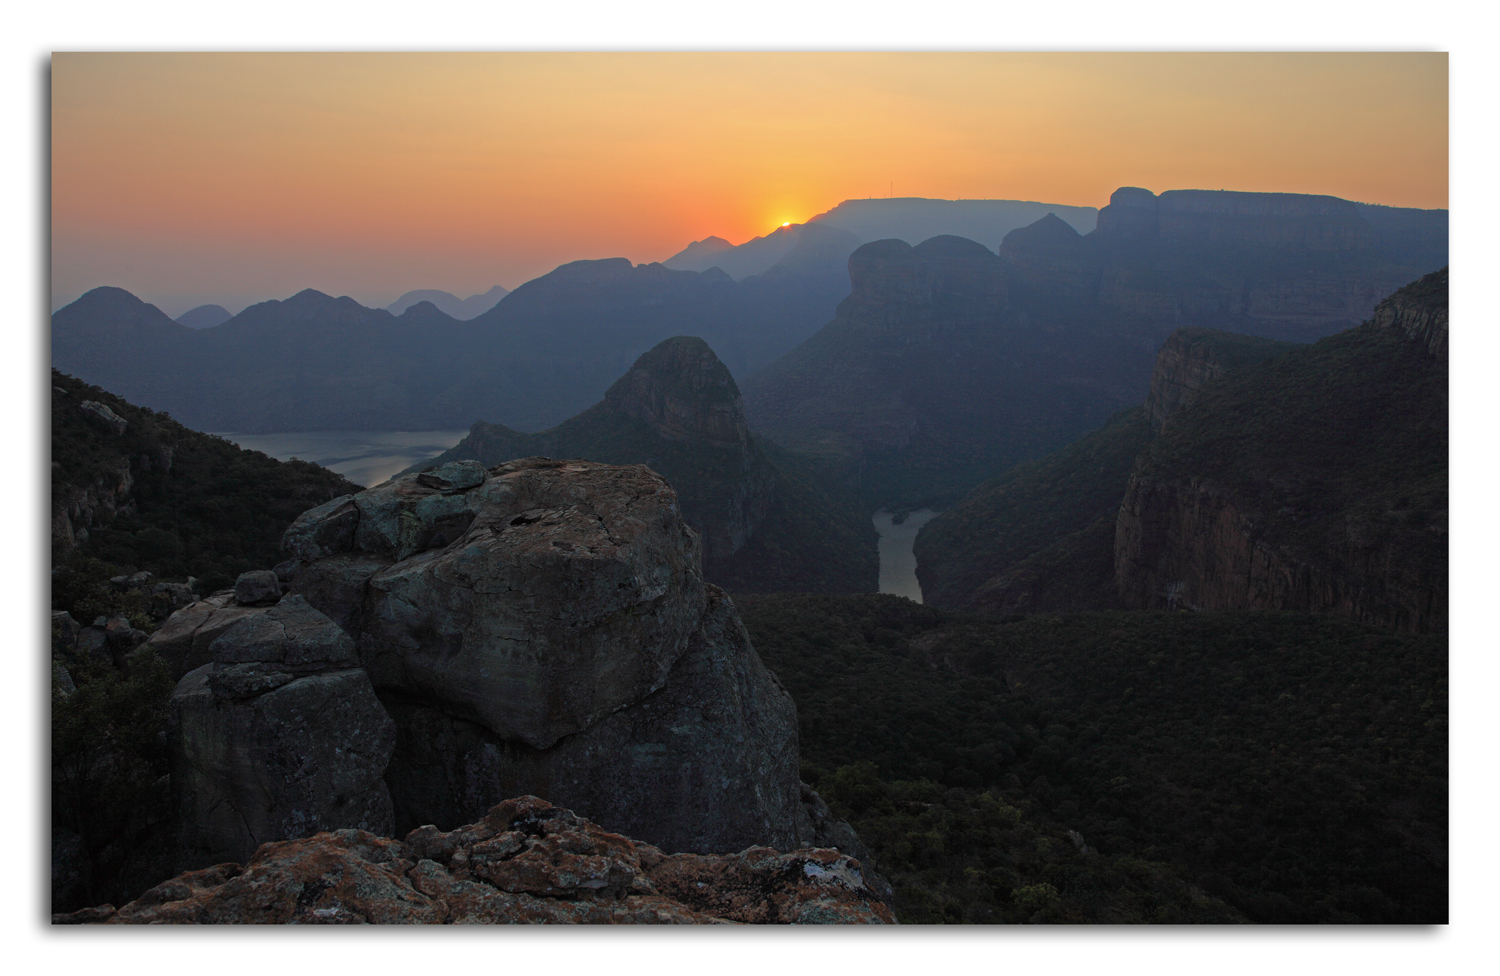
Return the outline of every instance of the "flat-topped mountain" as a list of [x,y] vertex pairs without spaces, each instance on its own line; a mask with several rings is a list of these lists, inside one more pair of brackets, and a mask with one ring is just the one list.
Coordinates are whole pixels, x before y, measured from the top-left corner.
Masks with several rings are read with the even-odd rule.
[[742,399],[733,378],[702,339],[684,336],[666,340],[641,356],[593,407],[549,430],[529,435],[498,424],[476,422],[467,437],[448,451],[411,471],[471,459],[489,466],[529,455],[585,459],[617,464],[643,463],[665,476],[677,491],[684,518],[701,534],[706,578],[735,592],[809,591],[854,592],[874,590],[878,576],[876,536],[853,494],[831,482],[814,463],[752,434],[746,425]]
[[1142,188],[1122,187],[1099,212],[1097,229],[1089,235],[1069,235],[1061,221],[1043,221],[1005,236],[999,254],[1011,264],[1017,299],[1035,304],[1060,302],[1072,315],[1094,315],[1130,328],[1193,325],[1304,342],[1348,328],[1366,319],[1376,303],[1404,283],[1447,263],[1447,212],[1370,206],[1328,196],[1173,189],[1158,195]]
[[1050,213],[1060,216],[1079,233],[1088,233],[1095,228],[1097,208],[1012,200],[949,200],[918,198],[845,200],[833,209],[812,217],[808,223],[838,227],[865,241],[894,238],[914,242],[945,235],[964,237],[992,246],[1013,229],[1029,225]]
[[1175,328],[1196,327],[1300,342],[1346,329],[1369,317],[1379,299],[1432,267],[1419,263],[1446,252],[1446,212],[1374,208],[1326,196],[1173,190],[1161,195],[1130,187],[1118,190],[1087,235],[1054,212],[1005,234],[997,256],[981,243],[945,235],[911,248],[903,241],[871,241],[849,256],[851,292],[825,329],[742,383],[751,425],[780,443],[828,458],[875,506],[945,504],[983,480],[1069,443],[1146,396],[1154,352]]

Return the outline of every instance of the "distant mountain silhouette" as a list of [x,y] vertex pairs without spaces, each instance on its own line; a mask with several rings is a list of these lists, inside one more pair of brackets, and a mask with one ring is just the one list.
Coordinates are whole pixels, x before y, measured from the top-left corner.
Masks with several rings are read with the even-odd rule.
[[730,242],[717,236],[711,236],[700,241],[694,241],[681,251],[661,263],[665,266],[677,270],[707,270],[713,263],[704,264],[702,261],[734,247]]
[[467,437],[444,454],[407,470],[418,471],[455,461],[475,459],[490,467],[520,457],[582,458],[614,464],[642,463],[664,476],[675,487],[685,520],[701,534],[705,577],[733,592],[873,592],[878,580],[876,535],[855,494],[832,483],[811,461],[754,436],[746,427],[741,396],[731,375],[703,339],[681,336],[666,340],[641,356],[595,405],[550,430],[528,435],[498,424],[476,422]]
[[446,315],[456,320],[465,321],[473,318],[492,308],[510,292],[502,286],[496,285],[483,294],[477,294],[462,300],[449,292],[431,289],[409,291],[385,308],[394,315],[400,315],[413,305],[423,301],[429,302]]
[[774,275],[753,276],[738,284],[717,268],[703,273],[673,271],[658,264],[634,266],[625,258],[572,262],[518,288],[492,309],[467,322],[456,321],[430,302],[415,303],[398,316],[308,289],[285,301],[260,302],[212,330],[188,329],[121,289],[96,289],[53,315],[53,365],[199,428],[242,433],[305,430],[428,430],[468,426],[478,417],[490,417],[518,429],[537,430],[556,424],[596,401],[639,355],[669,336],[693,332],[712,342],[733,374],[746,375],[790,349],[825,323],[848,290],[847,276],[811,251]]
[[175,321],[190,328],[200,329],[216,327],[231,318],[232,314],[222,306],[215,304],[208,304],[198,306],[178,316]]
[[730,246],[720,238],[710,238],[693,244],[664,262],[663,266],[677,270],[705,271],[716,266],[737,281],[784,266],[787,270],[836,269],[841,272],[844,260],[861,243],[859,238],[837,228],[803,224],[791,224],[737,246]]
[[977,241],[993,251],[1010,231],[1033,223],[1049,213],[1056,214],[1082,235],[1095,229],[1097,208],[1010,200],[948,200],[917,198],[849,200],[810,219],[809,223],[841,228],[864,241],[898,238],[912,244],[942,235],[958,236]]

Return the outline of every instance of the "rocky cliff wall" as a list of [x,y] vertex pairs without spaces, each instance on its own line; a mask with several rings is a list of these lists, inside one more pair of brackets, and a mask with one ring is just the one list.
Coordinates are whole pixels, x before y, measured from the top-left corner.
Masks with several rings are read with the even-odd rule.
[[1391,527],[1374,520],[1346,518],[1342,538],[1330,546],[1311,551],[1301,546],[1277,543],[1264,514],[1249,508],[1221,485],[1203,481],[1159,481],[1139,476],[1132,478],[1117,517],[1115,539],[1115,578],[1122,601],[1129,607],[1206,610],[1265,609],[1338,612],[1364,622],[1407,632],[1429,632],[1447,629],[1447,583],[1405,557],[1400,538],[1392,539]]
[[911,343],[931,340],[936,328],[952,328],[976,317],[994,316],[1005,303],[1008,290],[1003,266],[998,257],[982,245],[963,238],[941,235],[913,247],[900,240],[877,241],[860,246],[849,256],[850,296],[839,306],[838,319],[851,324],[866,335]]
[[[1121,599],[1131,607],[1265,608],[1338,612],[1380,626],[1423,633],[1447,627],[1447,269],[1403,288],[1381,303],[1373,321],[1314,344],[1278,351],[1273,344],[1194,329],[1176,333],[1161,352],[1148,406],[1159,436],[1138,459],[1116,519],[1114,575]],[[1233,358],[1260,358],[1258,365],[1232,372],[1222,367]]]
[[1376,308],[1373,321],[1378,328],[1392,330],[1419,346],[1435,359],[1446,363],[1448,358],[1448,308],[1447,303],[1448,269],[1445,267],[1382,301]]

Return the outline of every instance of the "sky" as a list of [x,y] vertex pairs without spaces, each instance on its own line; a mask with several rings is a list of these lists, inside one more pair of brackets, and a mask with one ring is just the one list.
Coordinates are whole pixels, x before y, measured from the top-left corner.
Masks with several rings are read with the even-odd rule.
[[856,198],[1020,199],[1098,208],[1119,185],[1319,193],[1396,207],[1448,207],[1448,56],[1443,53],[699,53],[61,53],[51,56],[51,289],[54,308],[101,284],[123,287],[175,316],[202,302],[231,309],[312,288],[382,307],[409,289],[440,288],[465,297],[498,284],[513,288],[570,260],[613,257],[656,262],[711,234],[739,243]]

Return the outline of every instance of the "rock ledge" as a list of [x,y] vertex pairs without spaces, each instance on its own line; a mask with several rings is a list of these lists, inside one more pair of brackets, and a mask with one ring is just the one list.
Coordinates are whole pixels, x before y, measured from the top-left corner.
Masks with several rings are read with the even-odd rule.
[[657,848],[611,832],[532,795],[497,804],[481,821],[445,833],[430,825],[418,828],[399,841],[354,828],[321,833],[309,838],[263,844],[245,866],[229,863],[185,873],[160,884],[117,911],[107,904],[53,917],[54,924],[713,924],[740,923],[827,924],[895,924],[894,915],[866,882],[860,861],[831,849],[804,849],[782,854],[763,846],[728,855],[665,854]]

